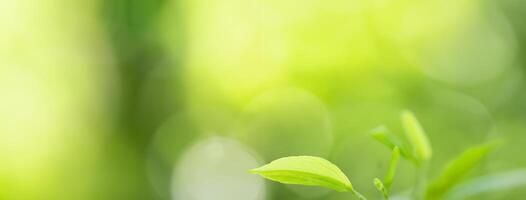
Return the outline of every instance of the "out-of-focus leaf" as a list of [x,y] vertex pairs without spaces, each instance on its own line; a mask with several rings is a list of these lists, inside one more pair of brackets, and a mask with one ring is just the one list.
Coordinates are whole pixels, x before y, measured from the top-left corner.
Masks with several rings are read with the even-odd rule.
[[268,179],[282,183],[289,184],[295,184],[313,186],[320,186],[335,190],[340,192],[353,190],[352,184],[341,170],[336,166],[330,162],[322,158],[309,156],[294,156],[290,157],[286,157],[275,160],[268,164],[250,171],[253,173],[258,174]]
[[472,147],[468,149],[455,159],[450,162],[445,168],[439,177],[433,182],[429,186],[427,192],[427,197],[430,199],[439,199],[454,186],[469,172],[482,161],[484,157],[501,144],[501,140],[495,140],[487,143]]
[[412,161],[416,161],[411,149],[396,135],[391,132],[384,126],[380,126],[372,130],[371,133],[372,137],[392,150],[396,147],[398,147],[402,156],[407,159]]
[[432,149],[429,141],[422,127],[412,112],[408,111],[404,111],[401,115],[402,124],[404,128],[406,136],[408,140],[411,144],[413,146],[414,152],[416,156],[419,161],[426,161],[430,159],[432,155]]
[[374,177],[373,182],[378,191],[380,191],[385,199],[388,199],[389,197],[389,193],[384,185],[380,179],[376,178],[375,179]]
[[386,175],[384,180],[386,189],[387,189],[388,193],[389,193],[393,182],[397,167],[399,158],[400,156],[400,151],[398,147],[396,146],[395,146],[392,151],[392,154],[390,164]]
[[456,187],[450,192],[446,195],[444,199],[449,200],[458,200],[465,199],[479,194],[488,193],[510,189],[517,188],[517,187],[526,186],[526,169],[522,169],[518,170],[510,171],[497,174],[494,174],[481,177],[468,181]]

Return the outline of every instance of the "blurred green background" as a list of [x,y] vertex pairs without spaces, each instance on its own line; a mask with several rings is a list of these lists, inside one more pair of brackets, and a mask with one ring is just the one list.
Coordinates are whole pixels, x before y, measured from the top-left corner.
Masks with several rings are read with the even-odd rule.
[[[284,0],[75,0],[0,0],[0,200],[76,199],[123,200],[259,200],[296,199],[335,200],[352,199],[350,195],[321,189],[282,185],[265,181],[247,170],[283,156],[312,155],[325,157],[341,167],[357,188],[368,196],[380,198],[371,183],[372,178],[382,176],[389,161],[389,151],[371,139],[367,132],[383,123],[395,132],[402,132],[398,117],[404,108],[414,111],[429,135],[434,151],[430,174],[431,179],[446,162],[467,147],[499,136],[509,141],[470,176],[526,167],[525,147],[526,141],[526,2],[519,0]],[[404,160],[401,165],[394,184],[394,191],[406,191],[414,182],[414,167]],[[524,188],[483,195],[473,199],[523,199],[526,194]]]

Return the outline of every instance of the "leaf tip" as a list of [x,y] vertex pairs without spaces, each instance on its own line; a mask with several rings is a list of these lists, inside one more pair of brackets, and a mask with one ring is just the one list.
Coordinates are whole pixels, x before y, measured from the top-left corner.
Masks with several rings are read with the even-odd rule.
[[261,171],[260,168],[253,168],[255,169],[250,169],[246,171],[249,173],[256,174],[260,174]]
[[432,148],[430,143],[424,130],[419,122],[415,116],[412,112],[408,110],[404,110],[401,114],[401,118],[402,124],[405,130],[406,136],[409,141],[413,147],[416,154],[418,158],[422,161],[426,161],[430,159],[432,155]]

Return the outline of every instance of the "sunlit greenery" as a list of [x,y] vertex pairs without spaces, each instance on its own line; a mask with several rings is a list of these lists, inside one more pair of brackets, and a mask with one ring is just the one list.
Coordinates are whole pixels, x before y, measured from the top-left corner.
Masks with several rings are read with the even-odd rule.
[[526,3],[519,0],[484,1],[465,0],[175,0],[0,0],[0,200],[89,200],[144,199],[161,200],[341,200],[355,198],[349,193],[342,193],[325,188],[274,183],[246,171],[284,157],[309,156],[330,161],[352,181],[352,187],[369,199],[394,198],[461,199],[524,199],[526,160],[522,155],[526,141],[526,42]]
[[[403,194],[397,194],[397,198],[414,199],[418,200],[423,199],[455,199],[460,197],[450,194],[450,190],[455,190],[453,194],[457,193],[464,194],[463,198],[473,196],[490,191],[504,190],[524,186],[519,182],[507,180],[513,184],[492,184],[488,182],[484,189],[474,189],[484,184],[477,181],[468,181],[461,187],[455,187],[466,175],[481,163],[486,156],[503,142],[499,140],[495,140],[484,144],[469,148],[457,158],[450,162],[436,180],[428,184],[428,177],[427,172],[432,149],[425,133],[413,114],[407,110],[402,113],[402,122],[406,128],[406,140],[411,141],[412,147],[408,152],[413,152],[416,156],[406,156],[412,161],[414,157],[418,157],[415,176],[417,180],[411,190],[412,195]],[[357,198],[363,200],[367,199],[354,188],[349,180],[337,166],[322,158],[307,156],[296,156],[294,157],[287,157],[278,159],[268,164],[250,171],[253,173],[274,181],[289,184],[326,187],[341,192],[350,192]],[[391,133],[382,134],[375,129],[373,136],[380,142],[384,144],[392,150],[392,155],[387,174],[384,181],[377,178],[373,179],[374,186],[382,193],[384,199],[390,199],[392,194],[391,188],[396,172],[400,151],[398,146],[393,146],[392,143],[401,143],[399,139],[394,139],[396,136],[384,137],[378,137],[387,135]],[[356,159],[355,162],[361,162]]]

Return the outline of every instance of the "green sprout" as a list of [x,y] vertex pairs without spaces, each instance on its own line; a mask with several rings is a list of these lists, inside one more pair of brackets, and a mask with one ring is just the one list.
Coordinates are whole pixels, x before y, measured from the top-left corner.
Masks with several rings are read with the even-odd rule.
[[[417,200],[436,200],[440,199],[453,200],[462,199],[490,191],[494,191],[508,189],[526,185],[526,181],[520,177],[526,177],[526,170],[517,170],[512,172],[486,176],[462,182],[465,176],[484,160],[486,156],[502,144],[502,140],[495,140],[471,147],[466,150],[456,158],[449,162],[438,176],[428,184],[427,172],[432,155],[432,147],[424,130],[412,112],[404,111],[401,115],[402,125],[405,131],[404,138],[392,133],[384,126],[373,129],[370,134],[375,140],[389,148],[391,152],[391,159],[383,180],[374,177],[373,182],[376,189],[380,192],[384,199],[388,200],[392,195],[392,187],[400,158],[401,157],[414,164],[417,178],[412,189],[412,195],[406,198]],[[292,156],[278,159],[273,161],[268,164],[249,171],[270,180],[286,184],[291,184],[322,187],[341,192],[351,192],[357,199],[366,200],[367,198],[355,189],[347,176],[334,164],[324,158],[309,156]],[[491,181],[496,181],[503,184],[491,184]]]
[[388,170],[383,182],[380,179],[376,178],[373,181],[374,184],[378,191],[380,191],[383,195],[384,199],[389,199],[391,188],[393,182],[397,167],[399,158],[400,158],[400,152],[399,147],[395,146],[392,151],[391,160],[389,165]]

